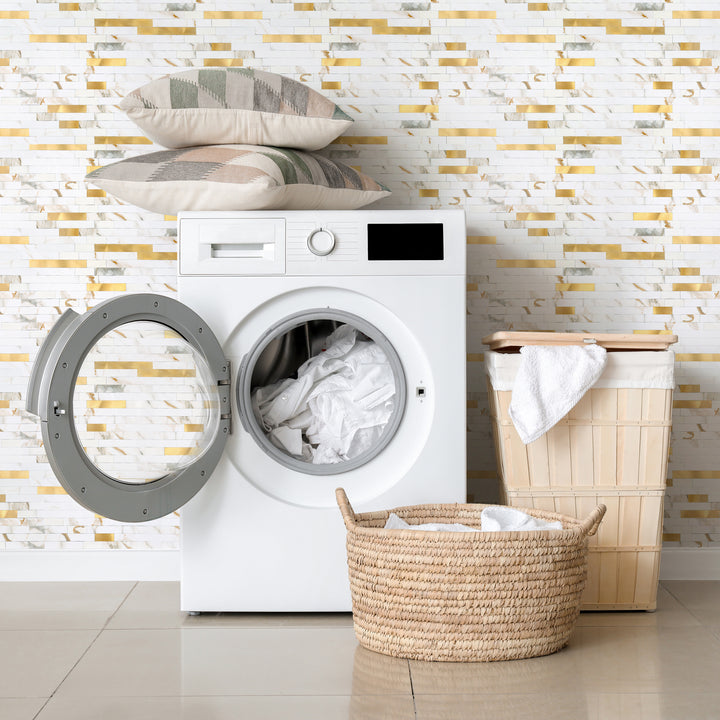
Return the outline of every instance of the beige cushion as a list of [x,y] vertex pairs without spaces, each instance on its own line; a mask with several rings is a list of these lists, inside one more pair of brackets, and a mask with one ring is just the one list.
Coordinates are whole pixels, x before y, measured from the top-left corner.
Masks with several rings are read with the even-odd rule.
[[343,164],[315,154],[281,148],[246,145],[211,145],[150,153],[131,158],[98,169],[85,176],[89,182],[139,207],[165,214],[176,214],[180,211],[197,210],[321,209],[356,209],[391,194],[389,190],[369,177]]
[[148,137],[159,144],[170,148],[229,143],[281,146],[312,150],[323,148],[352,125],[353,120],[331,101],[302,83],[280,75],[243,68],[200,68],[162,77],[134,90],[123,99],[120,106]]

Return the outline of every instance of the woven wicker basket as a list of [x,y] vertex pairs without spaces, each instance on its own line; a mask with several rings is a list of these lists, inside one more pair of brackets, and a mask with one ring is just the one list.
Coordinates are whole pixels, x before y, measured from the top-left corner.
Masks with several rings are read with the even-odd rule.
[[343,489],[339,488],[335,493],[347,530],[347,552],[355,631],[359,643],[369,649],[392,656],[431,661],[490,661],[516,659],[551,654],[566,645],[576,621],[587,570],[587,537],[595,533],[606,509],[601,504],[583,521],[555,513],[532,509],[524,510],[535,517],[563,522],[563,531],[470,533],[383,529],[391,511],[412,524],[427,522],[458,522],[479,528],[482,505],[449,504],[412,506],[355,515]]

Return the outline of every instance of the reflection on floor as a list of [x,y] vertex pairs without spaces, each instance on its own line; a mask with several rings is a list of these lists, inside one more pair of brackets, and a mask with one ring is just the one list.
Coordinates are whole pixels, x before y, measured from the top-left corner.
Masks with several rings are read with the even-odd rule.
[[426,663],[390,658],[367,651],[356,644],[350,614],[211,614],[192,617],[180,612],[178,583],[0,583],[0,718],[11,720],[172,720],[339,719],[436,720],[545,718],[583,720],[630,718],[634,720],[699,720],[720,718],[720,582],[664,582],[657,613],[582,613],[574,636],[564,650],[549,657],[501,663]]

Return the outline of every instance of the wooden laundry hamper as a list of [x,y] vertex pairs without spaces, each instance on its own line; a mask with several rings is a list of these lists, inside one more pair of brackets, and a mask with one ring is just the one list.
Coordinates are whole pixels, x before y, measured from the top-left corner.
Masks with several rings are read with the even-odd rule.
[[[607,334],[498,332],[482,340],[492,348],[486,355],[490,407],[503,502],[581,517],[600,502],[607,507],[607,514],[598,534],[589,541],[588,578],[581,605],[582,610],[655,610],[662,536],[663,512],[672,412],[672,354],[667,347],[678,339],[671,335],[640,336]],[[526,446],[522,442],[508,413],[512,392],[507,382],[520,363],[519,348],[528,344],[545,345],[582,344],[590,339],[608,349],[608,365],[600,379],[564,419],[543,436]],[[637,380],[622,379],[633,373]]]
[[595,533],[606,509],[600,504],[582,521],[551,512],[527,510],[536,517],[563,522],[563,530],[524,532],[442,532],[415,530],[386,530],[384,526],[391,511],[412,524],[428,522],[461,523],[480,528],[483,505],[449,504],[408,506],[392,510],[355,514],[343,489],[337,489],[336,496],[347,530],[347,553],[355,632],[359,643],[370,650],[397,657],[434,661],[488,661],[517,659],[549,654],[565,646],[575,625],[586,576],[588,536]]

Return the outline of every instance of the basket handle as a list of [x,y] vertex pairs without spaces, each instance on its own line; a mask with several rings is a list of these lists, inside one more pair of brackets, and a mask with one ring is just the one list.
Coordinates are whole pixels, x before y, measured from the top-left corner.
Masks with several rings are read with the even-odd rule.
[[355,525],[355,513],[343,488],[337,488],[335,492],[336,496],[336,500],[341,512],[346,528],[350,531]]
[[596,533],[600,523],[601,522],[606,511],[606,506],[603,504],[599,504],[587,517],[581,524],[581,529],[585,535],[591,536]]

